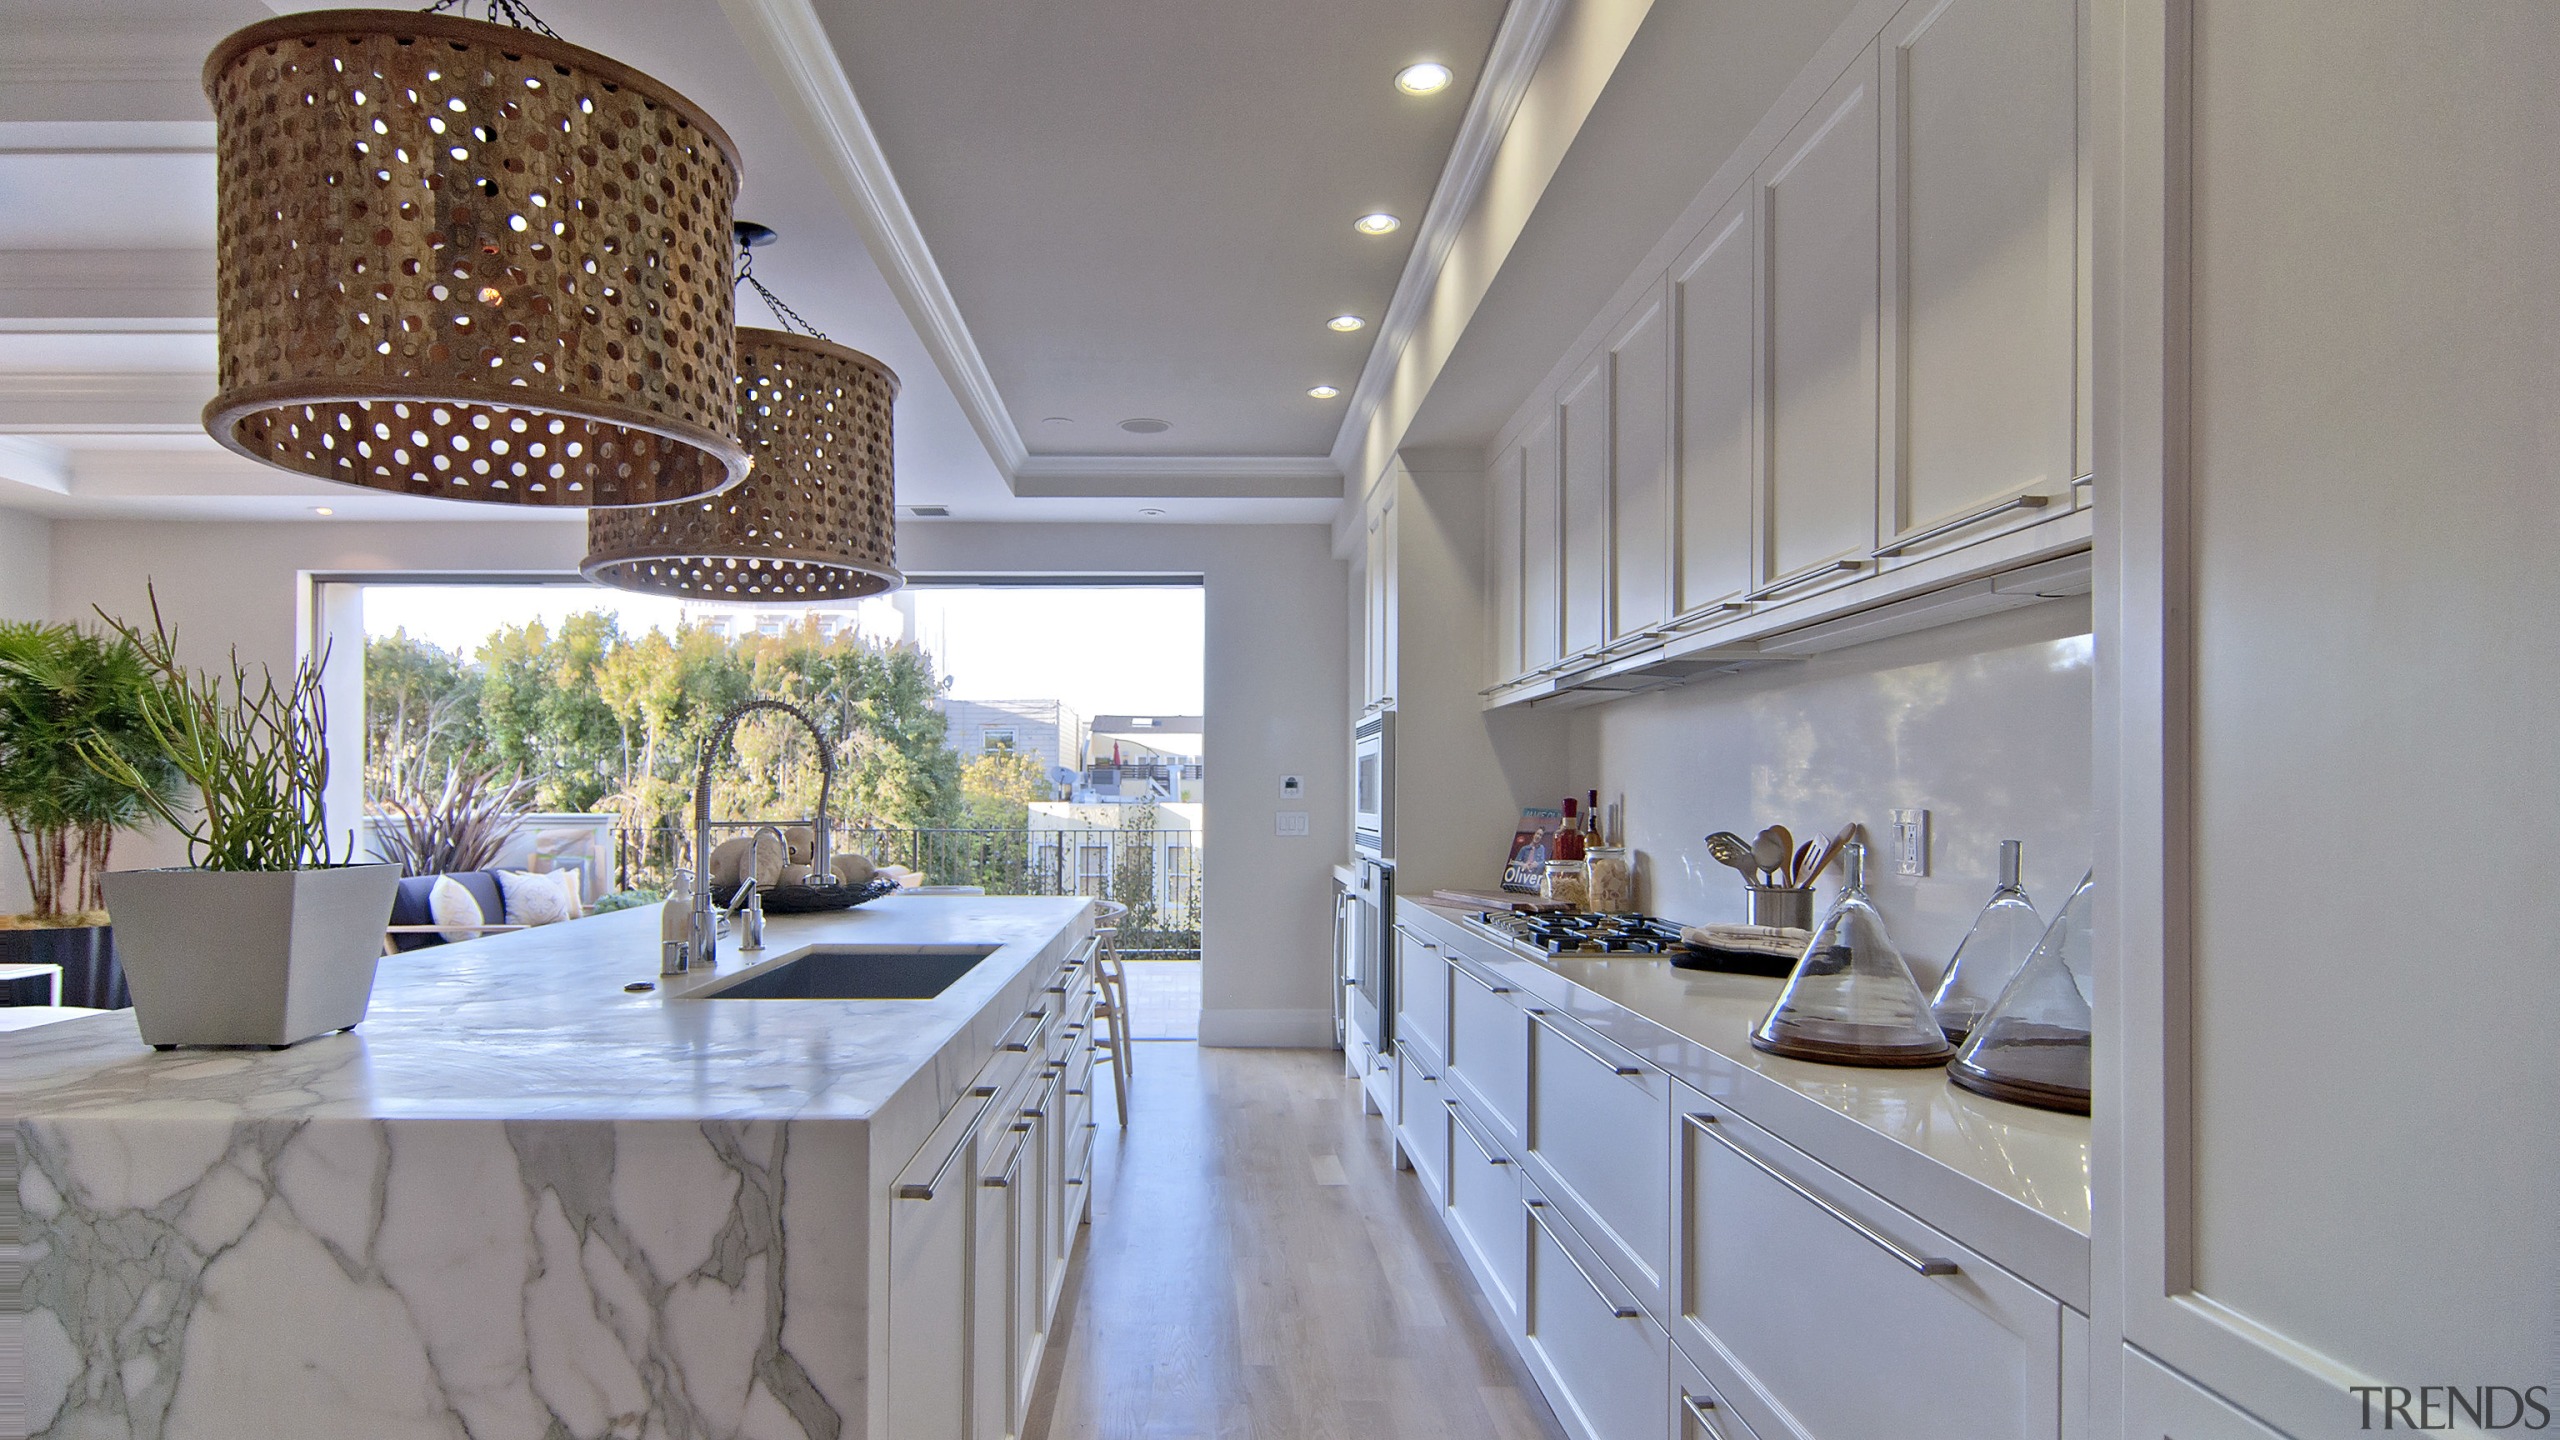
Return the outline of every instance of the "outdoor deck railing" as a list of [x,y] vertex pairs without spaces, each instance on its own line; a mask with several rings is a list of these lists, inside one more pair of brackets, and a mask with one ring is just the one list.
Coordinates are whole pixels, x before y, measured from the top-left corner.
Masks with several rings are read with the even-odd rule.
[[[860,852],[880,864],[900,864],[923,875],[927,883],[981,886],[992,896],[1081,896],[1117,901],[1131,910],[1120,926],[1120,953],[1129,959],[1198,960],[1200,951],[1200,835],[1192,830],[1127,830],[1080,831],[949,828],[867,828],[838,825],[831,840],[836,853]],[[616,827],[615,880],[621,889],[661,889],[670,883],[683,842],[665,828]],[[757,821],[714,821],[714,833],[725,836],[751,831]]]

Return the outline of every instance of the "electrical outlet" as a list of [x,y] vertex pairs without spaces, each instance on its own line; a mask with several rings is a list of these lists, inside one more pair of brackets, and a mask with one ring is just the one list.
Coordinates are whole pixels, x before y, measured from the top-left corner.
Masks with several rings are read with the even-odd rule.
[[1897,874],[1907,877],[1924,877],[1928,875],[1929,812],[1925,809],[1892,809],[1890,813],[1893,855]]
[[1286,837],[1304,837],[1310,834],[1308,811],[1277,811],[1275,835]]
[[1285,775],[1280,779],[1279,786],[1280,798],[1286,801],[1295,801],[1304,799],[1304,784],[1301,776],[1295,775]]

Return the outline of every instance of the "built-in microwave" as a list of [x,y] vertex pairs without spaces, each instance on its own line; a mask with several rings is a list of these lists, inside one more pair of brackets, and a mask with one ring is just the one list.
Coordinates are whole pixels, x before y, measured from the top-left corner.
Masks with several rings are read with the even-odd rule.
[[1359,855],[1372,858],[1392,858],[1392,786],[1393,712],[1382,710],[1364,717],[1355,728],[1354,761],[1354,849]]

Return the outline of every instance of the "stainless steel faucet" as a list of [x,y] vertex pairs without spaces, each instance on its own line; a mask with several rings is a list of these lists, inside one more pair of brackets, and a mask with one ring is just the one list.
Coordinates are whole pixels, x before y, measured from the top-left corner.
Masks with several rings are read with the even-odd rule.
[[[738,948],[742,954],[763,949],[764,903],[757,877],[761,874],[760,856],[765,837],[770,834],[781,848],[786,864],[789,856],[789,842],[780,829],[770,822],[758,827],[753,833],[743,867],[741,881],[725,914],[733,932],[742,935]],[[742,911],[744,915],[743,928],[739,922]]]
[[[694,799],[695,820],[694,841],[696,883],[687,956],[689,964],[708,969],[715,963],[720,916],[710,890],[710,795],[712,762],[731,742],[736,725],[747,715],[766,709],[781,712],[800,722],[813,738],[822,775],[817,808],[811,885],[825,887],[838,883],[832,869],[829,806],[833,775],[833,760],[829,740],[820,726],[799,708],[775,699],[753,699],[737,705],[725,714],[700,749]],[[761,949],[763,898],[754,892],[755,849],[767,825],[757,831],[757,841],[751,842],[747,869],[738,896],[752,902],[742,952]]]

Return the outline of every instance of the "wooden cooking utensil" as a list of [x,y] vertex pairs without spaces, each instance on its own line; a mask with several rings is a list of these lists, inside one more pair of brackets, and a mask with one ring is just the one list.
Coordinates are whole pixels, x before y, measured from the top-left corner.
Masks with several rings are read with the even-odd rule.
[[1808,863],[1816,850],[1819,842],[1814,840],[1808,840],[1798,845],[1791,858],[1788,869],[1788,888],[1802,888],[1809,883]]

